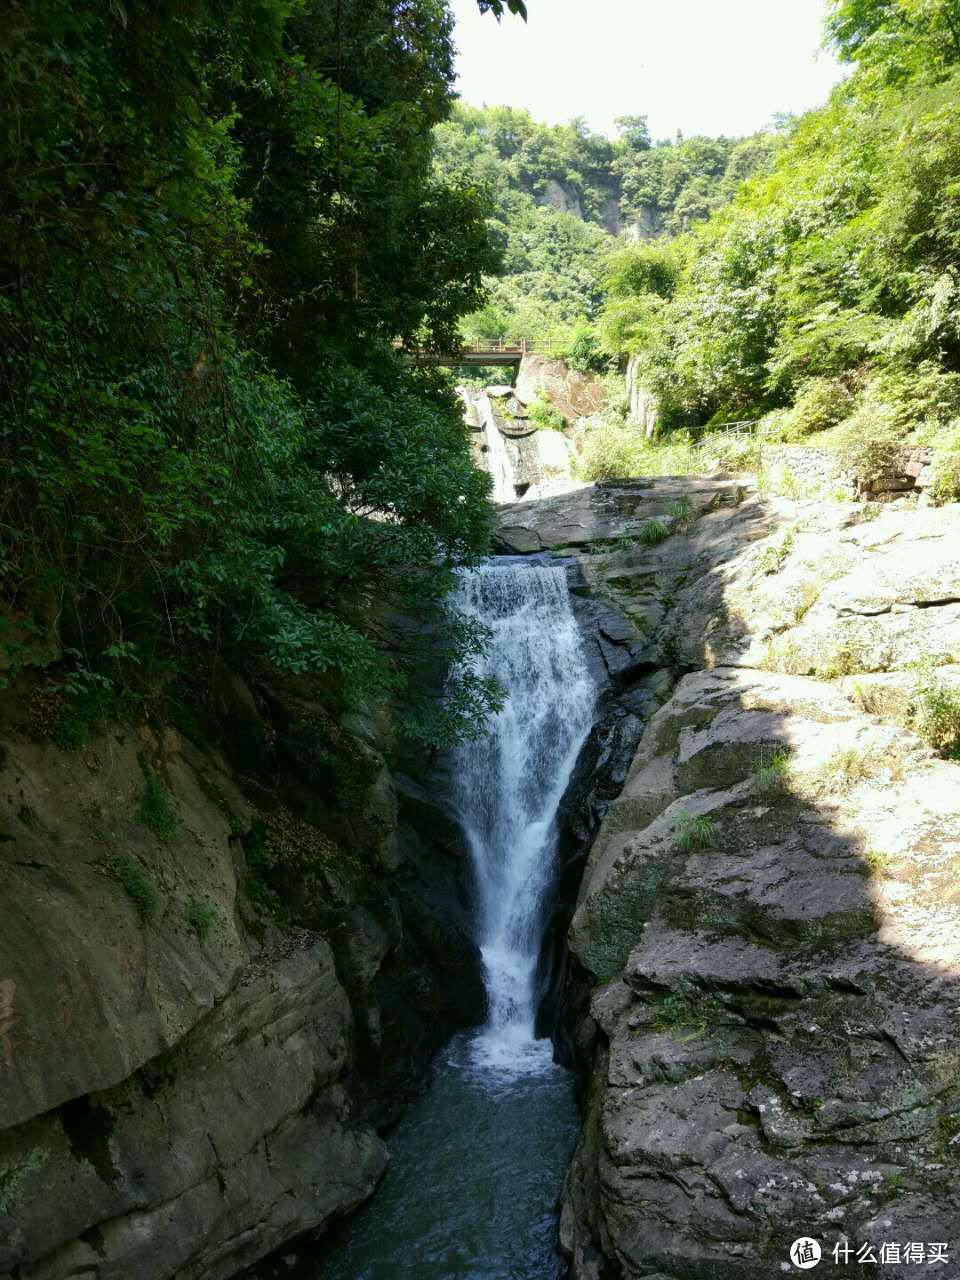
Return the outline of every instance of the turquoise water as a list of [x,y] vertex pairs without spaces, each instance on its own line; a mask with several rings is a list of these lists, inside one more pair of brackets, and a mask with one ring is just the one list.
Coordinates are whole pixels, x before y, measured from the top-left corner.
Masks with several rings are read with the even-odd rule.
[[488,1064],[481,1035],[457,1036],[438,1060],[430,1089],[414,1104],[390,1138],[391,1164],[374,1198],[332,1237],[318,1244],[316,1261],[298,1275],[320,1280],[553,1280],[563,1274],[556,1250],[556,1203],[579,1128],[571,1074],[553,1063],[549,1041],[536,1042],[513,1071]]

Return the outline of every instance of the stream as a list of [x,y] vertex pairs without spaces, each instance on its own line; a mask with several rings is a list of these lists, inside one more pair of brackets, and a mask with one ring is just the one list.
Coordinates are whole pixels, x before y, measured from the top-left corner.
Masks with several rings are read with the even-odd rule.
[[596,692],[588,674],[563,568],[502,558],[463,576],[457,607],[487,624],[493,634],[481,673],[499,678],[507,698],[485,737],[457,748],[452,764],[453,802],[469,844],[475,872],[477,937],[483,958],[488,1010],[485,1026],[455,1038],[438,1058],[428,1091],[412,1106],[390,1137],[391,1165],[373,1199],[319,1249],[310,1280],[549,1280],[562,1274],[556,1248],[556,1202],[578,1130],[571,1075],[553,1062],[551,1042],[534,1038],[536,965],[544,928],[544,900],[554,872],[555,816],[592,720]]

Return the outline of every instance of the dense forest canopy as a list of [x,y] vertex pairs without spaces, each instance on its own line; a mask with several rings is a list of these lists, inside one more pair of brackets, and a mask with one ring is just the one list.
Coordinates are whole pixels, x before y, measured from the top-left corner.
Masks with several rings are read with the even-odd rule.
[[[334,705],[389,696],[404,703],[407,731],[439,743],[465,731],[496,695],[465,666],[445,707],[421,696],[415,656],[382,643],[385,613],[396,610],[435,626],[455,666],[481,643],[473,629],[440,622],[454,570],[484,554],[488,533],[488,479],[473,467],[457,404],[441,378],[403,363],[394,343],[447,347],[461,337],[528,337],[594,366],[633,364],[660,404],[661,428],[763,416],[783,440],[835,430],[854,447],[913,436],[960,448],[960,0],[831,0],[826,35],[852,69],[823,109],[747,139],[698,137],[654,142],[642,114],[621,118],[616,140],[593,133],[582,120],[546,127],[518,109],[455,104],[451,13],[445,0],[259,0],[72,7],[63,0],[12,0],[1,41],[0,303],[3,490],[0,505],[0,551],[5,591],[0,627],[5,679],[27,665],[49,667],[50,681],[94,707],[121,696],[160,702],[217,661],[257,663],[321,678]],[[519,0],[477,0],[495,19],[526,12]]]
[[833,0],[828,13],[827,36],[853,69],[825,107],[798,120],[769,170],[753,178],[704,224],[672,242],[627,247],[610,262],[596,336],[611,357],[635,356],[643,379],[661,400],[661,425],[692,425],[768,415],[769,434],[798,441],[816,430],[863,459],[909,437],[951,448],[960,446],[960,283],[960,3],[956,0]]
[[[450,114],[453,76],[452,18],[443,0],[253,0],[75,6],[60,0],[14,0],[5,13],[0,62],[4,124],[0,136],[0,296],[3,489],[0,528],[5,607],[0,618],[6,679],[26,664],[51,665],[51,680],[92,705],[122,694],[155,701],[218,656],[322,677],[335,704],[401,692],[416,681],[411,657],[378,644],[376,610],[393,609],[436,620],[454,569],[482,555],[487,540],[487,477],[473,467],[454,399],[434,377],[407,368],[392,351],[394,340],[448,344],[463,314],[477,309],[498,257],[487,235],[488,198],[469,174],[445,179],[432,170],[430,130]],[[407,729],[436,742],[463,730],[493,695],[467,671],[443,709],[422,700],[407,707]],[[479,640],[468,628],[442,629],[452,655],[468,655]]]
[[675,235],[702,221],[731,198],[742,180],[769,164],[779,139],[776,131],[741,139],[698,137],[653,142],[644,116],[621,117],[616,141],[591,131],[582,117],[562,125],[539,124],[525,111],[507,106],[477,107],[458,103],[451,117],[435,128],[436,170],[448,182],[468,176],[486,187],[496,205],[490,228],[504,255],[504,275],[489,282],[490,302],[463,323],[466,338],[526,338],[568,355],[582,345],[603,299],[606,259],[618,235],[659,238]]

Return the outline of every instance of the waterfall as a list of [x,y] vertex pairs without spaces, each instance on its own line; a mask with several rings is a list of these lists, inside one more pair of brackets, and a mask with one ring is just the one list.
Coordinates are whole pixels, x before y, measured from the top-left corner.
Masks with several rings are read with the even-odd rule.
[[544,926],[543,905],[553,869],[556,812],[592,720],[595,692],[586,664],[563,569],[502,559],[462,576],[457,603],[460,610],[483,621],[492,631],[481,674],[497,676],[507,697],[484,739],[460,745],[453,759],[454,799],[474,860],[478,900],[478,940],[483,958],[488,1000],[488,1023],[473,1044],[478,1061],[510,1072],[535,1070],[550,1061],[549,1045],[534,1040],[535,970]]
[[513,462],[506,442],[498,427],[492,404],[487,394],[483,392],[476,401],[487,447],[487,467],[491,475],[493,484],[491,498],[494,503],[510,503],[516,500],[516,480]]

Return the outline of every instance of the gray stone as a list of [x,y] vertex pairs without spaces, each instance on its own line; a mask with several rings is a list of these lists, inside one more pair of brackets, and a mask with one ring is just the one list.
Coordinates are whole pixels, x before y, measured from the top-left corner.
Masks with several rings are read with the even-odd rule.
[[[940,668],[934,678],[951,690],[960,657],[960,508],[890,508],[868,520],[856,504],[772,501],[761,509],[749,500],[705,514],[632,565],[632,601],[657,620],[644,635],[646,660],[690,669],[647,723],[621,794],[610,806],[592,845],[569,937],[583,988],[603,983],[592,1014],[573,1029],[586,1103],[585,1126],[565,1185],[561,1240],[575,1280],[604,1275],[766,1279],[790,1267],[786,1251],[801,1229],[822,1241],[953,1240],[960,1220],[955,1147],[960,1149],[960,907],[955,885],[960,846],[960,773],[911,732],[919,677],[911,665],[925,651]],[[522,520],[545,543],[567,537],[567,520],[580,526],[577,558],[590,591],[627,615],[624,554],[596,544],[607,535],[601,489]],[[651,512],[674,487],[670,480],[613,486],[621,513],[630,499]]]

